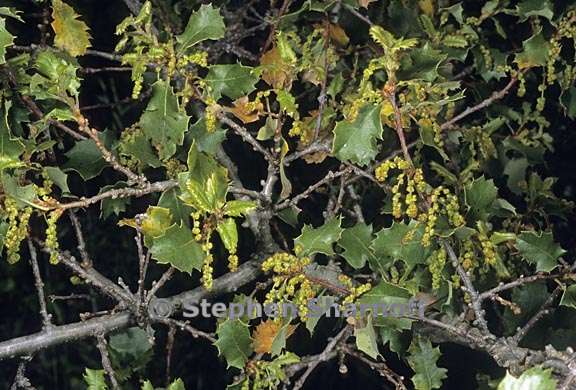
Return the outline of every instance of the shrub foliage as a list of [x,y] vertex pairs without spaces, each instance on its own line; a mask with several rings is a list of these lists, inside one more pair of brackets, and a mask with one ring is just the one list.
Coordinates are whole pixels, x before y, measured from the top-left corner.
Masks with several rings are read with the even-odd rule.
[[[68,340],[85,354],[62,369],[66,377],[59,388],[87,385],[88,389],[166,388],[218,388],[224,380],[200,372],[191,376],[178,362],[188,356],[176,346],[184,339],[228,372],[226,385],[235,389],[301,388],[331,360],[345,376],[351,363],[366,366],[389,388],[442,389],[451,375],[441,355],[450,342],[489,355],[496,369],[475,371],[470,383],[497,389],[568,389],[576,386],[573,344],[576,294],[572,241],[564,238],[573,210],[569,192],[556,185],[549,163],[576,113],[575,63],[576,10],[572,1],[502,0],[478,1],[430,0],[219,1],[212,4],[174,0],[116,2],[112,20],[79,1],[38,1],[8,2],[0,8],[0,244],[4,261],[3,284],[19,282],[18,269],[33,273],[35,301],[10,293],[30,308],[28,325],[11,330],[0,344],[0,358],[20,363],[5,380],[23,388],[48,379],[29,373],[47,363],[39,357]],[[297,316],[244,316],[203,319],[182,316],[205,297],[213,302],[296,305]],[[352,304],[409,305],[417,301],[422,311],[384,317],[373,310],[355,314],[344,310]],[[308,303],[313,299],[323,308],[333,302],[343,315],[314,316]]]

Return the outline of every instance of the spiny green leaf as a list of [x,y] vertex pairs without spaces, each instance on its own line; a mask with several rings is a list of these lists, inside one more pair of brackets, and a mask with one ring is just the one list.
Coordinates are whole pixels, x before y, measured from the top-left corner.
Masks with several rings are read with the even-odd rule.
[[140,126],[147,137],[151,139],[153,144],[158,151],[161,160],[165,160],[171,157],[176,151],[176,146],[183,144],[184,134],[188,127],[189,117],[184,111],[180,109],[177,98],[174,94],[171,85],[163,80],[159,80],[152,85],[153,94],[144,113],[140,119]]
[[185,137],[186,143],[190,143],[194,142],[198,151],[206,153],[210,155],[215,155],[219,147],[226,137],[226,129],[218,128],[212,131],[207,131],[205,117],[201,117],[197,122],[191,125]]
[[499,385],[497,390],[555,390],[557,382],[552,376],[552,369],[545,369],[538,367],[534,367],[525,371],[517,378],[513,376],[508,372],[505,377]]
[[127,141],[122,143],[121,148],[121,152],[128,155],[135,157],[139,161],[145,166],[149,166],[155,168],[162,166],[162,162],[158,158],[155,153],[149,141],[144,134],[136,134],[135,136]]
[[380,118],[380,105],[366,105],[360,111],[354,122],[342,121],[338,123],[334,129],[334,138],[332,150],[335,156],[342,161],[348,161],[362,165],[366,165],[373,160],[378,152],[377,145],[377,140],[382,138],[383,129]]
[[[429,250],[423,247],[420,241],[423,234],[423,227],[411,221],[410,225],[403,223],[394,222],[390,228],[385,228],[379,231],[371,246],[371,248],[377,258],[390,258],[394,260],[402,260],[408,265],[413,265],[424,263],[428,255]],[[412,239],[408,234],[415,230]]]
[[444,45],[450,47],[460,48],[464,48],[468,46],[468,42],[464,36],[452,34],[449,34],[444,37],[443,42]]
[[330,256],[334,254],[333,244],[339,240],[343,230],[340,226],[341,220],[340,218],[334,218],[323,225],[315,229],[308,225],[304,225],[301,235],[295,239],[295,245],[300,246],[302,249],[301,255],[306,256],[318,253],[322,253]]
[[497,197],[498,189],[494,184],[493,179],[487,180],[482,176],[474,181],[466,187],[465,192],[467,205],[470,207],[470,213],[472,218],[485,220],[489,216],[493,204]]
[[338,241],[338,245],[344,249],[342,255],[350,265],[356,269],[359,269],[363,267],[368,259],[374,257],[374,255],[370,247],[372,240],[372,226],[363,223],[359,223],[353,227],[345,229],[342,233],[340,240]]
[[561,245],[554,242],[552,233],[548,232],[541,232],[539,236],[535,231],[522,232],[517,239],[517,247],[524,259],[526,259],[529,263],[537,265],[535,266],[537,271],[549,272],[557,266],[557,259],[565,253],[567,252],[559,246]]
[[70,55],[75,56],[84,55],[90,45],[90,37],[87,26],[83,21],[78,20],[79,16],[73,8],[60,0],[52,0],[52,16],[53,20],[51,25],[55,33],[55,46],[62,49],[66,50]]
[[[7,31],[5,24],[6,20],[2,17],[0,17],[0,65],[7,63],[5,62],[6,47],[12,46],[14,37],[11,33]],[[16,19],[22,22],[23,21],[18,14],[18,12],[12,8],[6,7],[0,7],[0,15],[11,17]]]
[[204,4],[200,6],[199,10],[191,14],[185,30],[181,35],[177,36],[178,45],[177,49],[179,53],[182,53],[198,43],[209,39],[216,40],[224,37],[225,31],[225,26],[224,21],[220,13],[218,8],[213,8],[211,4],[207,5]]
[[405,80],[422,79],[431,82],[435,81],[439,77],[438,70],[441,64],[448,56],[441,51],[434,49],[428,42],[421,48],[417,48],[410,51],[409,55],[402,57],[401,62],[401,67],[397,77],[401,80]]
[[284,159],[288,152],[289,148],[287,141],[282,137],[281,143],[280,160],[280,177],[282,188],[280,196],[280,199],[284,199],[291,195],[292,189],[292,185],[286,174],[286,170],[284,164]]
[[11,17],[21,22],[24,22],[20,15],[21,13],[22,12],[14,8],[8,7],[0,7],[0,15],[5,16]]
[[210,87],[213,96],[217,100],[223,95],[235,100],[240,97],[248,94],[254,90],[254,84],[258,81],[258,77],[253,72],[253,68],[236,64],[227,64],[223,65],[215,65],[211,66],[209,71],[204,80]]
[[271,350],[271,355],[276,356],[280,355],[282,351],[286,346],[286,340],[293,331],[293,325],[290,324],[290,322],[285,322],[287,323],[283,324],[274,337],[272,341]]
[[242,369],[253,351],[252,342],[248,328],[248,326],[239,320],[232,320],[228,319],[218,325],[217,333],[218,339],[214,344],[218,349],[220,355],[225,357],[228,367],[234,367]]
[[56,167],[43,167],[46,173],[50,179],[55,185],[59,187],[63,194],[69,194],[70,192],[68,185],[67,178],[68,180],[68,175],[63,172],[60,168]]
[[131,327],[120,333],[111,336],[108,344],[111,349],[121,354],[127,355],[134,359],[136,359],[153,348],[146,331],[138,327]]
[[104,370],[97,370],[86,368],[84,373],[83,378],[87,386],[87,390],[106,390],[108,389],[105,378]]
[[37,56],[34,65],[38,72],[30,78],[29,93],[38,99],[57,99],[69,104],[70,100],[68,96],[79,96],[80,80],[77,75],[78,63],[67,54],[51,50],[43,50]]
[[449,7],[443,8],[442,7],[441,11],[445,11],[452,15],[456,20],[458,23],[463,24],[464,21],[463,16],[463,7],[462,2],[459,2]]
[[549,57],[549,42],[544,37],[540,28],[540,31],[536,32],[533,36],[523,42],[523,52],[516,55],[515,61],[521,69],[537,66],[545,66]]
[[147,380],[143,382],[140,390],[155,390],[153,385],[152,384],[149,380]]
[[13,45],[14,37],[6,28],[6,22],[4,18],[0,17],[0,64],[5,64],[6,62],[5,58],[6,52],[6,48]]
[[285,90],[276,90],[277,99],[280,105],[280,109],[288,114],[293,118],[298,119],[298,105],[296,102],[295,98],[289,91]]
[[161,236],[154,239],[153,245],[150,249],[152,256],[158,263],[165,264],[170,264],[177,269],[183,272],[191,273],[193,269],[200,270],[202,266],[205,256],[200,244],[195,240],[191,230],[183,225],[178,225],[174,224]]
[[206,192],[205,193],[205,188],[202,184],[195,180],[191,179],[186,184],[186,191],[181,195],[181,199],[188,205],[199,211],[206,212],[210,213],[215,211],[213,203]]
[[439,347],[433,348],[430,340],[425,340],[420,337],[416,337],[413,341],[409,349],[410,354],[407,359],[410,366],[416,374],[411,378],[416,390],[428,390],[441,388],[443,379],[445,379],[447,370],[444,368],[439,368],[436,364],[441,354]]

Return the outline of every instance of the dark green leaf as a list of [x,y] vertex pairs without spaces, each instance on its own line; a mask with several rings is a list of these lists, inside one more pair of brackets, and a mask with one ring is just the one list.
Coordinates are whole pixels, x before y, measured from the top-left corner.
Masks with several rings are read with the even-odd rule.
[[416,337],[413,341],[409,349],[409,355],[407,359],[410,366],[416,374],[411,378],[416,390],[428,390],[441,388],[442,382],[446,377],[446,368],[440,368],[436,365],[441,353],[438,347],[434,348],[429,340],[425,340],[420,337]]
[[343,230],[340,226],[341,220],[338,218],[334,218],[323,225],[315,229],[308,225],[304,225],[301,235],[295,239],[294,243],[302,248],[301,256],[306,256],[318,253],[322,253],[330,256],[334,254],[333,244],[339,240]]
[[176,151],[176,146],[182,145],[184,140],[184,135],[188,127],[189,118],[183,110],[180,110],[178,99],[174,94],[170,85],[166,82],[162,80],[158,80],[153,86],[153,94],[144,113],[140,119],[140,125],[145,135],[149,138],[158,151],[161,160],[165,160],[171,157]]
[[204,81],[210,86],[213,97],[217,100],[223,95],[232,99],[236,99],[249,93],[254,90],[254,84],[258,81],[258,77],[253,73],[254,69],[249,67],[238,64],[229,64],[225,65],[212,65]]
[[368,259],[375,256],[370,248],[372,240],[372,227],[363,223],[359,223],[351,228],[344,229],[340,239],[337,244],[344,249],[342,255],[351,266],[357,269],[364,267],[365,264]]
[[335,156],[342,161],[348,161],[362,165],[366,165],[373,160],[378,152],[377,144],[377,140],[382,138],[383,129],[380,118],[380,105],[366,105],[360,111],[357,117],[353,122],[343,121],[339,122],[334,129],[334,138],[332,150]]
[[178,52],[183,53],[196,44],[205,40],[216,40],[224,37],[225,31],[225,26],[224,21],[220,13],[218,8],[213,8],[211,4],[207,5],[203,4],[197,11],[191,14],[185,30],[181,35],[177,36],[178,45],[177,48]]
[[252,340],[247,325],[238,320],[232,320],[228,319],[218,325],[217,333],[218,339],[215,343],[220,355],[225,357],[228,367],[234,367],[242,369],[253,351],[252,346]]
[[162,236],[155,238],[153,244],[150,249],[152,256],[158,263],[165,264],[170,264],[177,269],[183,272],[191,273],[193,269],[200,270],[202,266],[205,256],[200,244],[196,242],[192,233],[186,226],[173,224]]
[[561,245],[554,242],[552,233],[548,232],[541,232],[539,236],[536,232],[531,231],[521,233],[517,239],[517,247],[524,259],[525,259],[530,263],[536,265],[536,270],[538,271],[549,272],[556,267],[558,258],[567,252],[559,246]]
[[516,55],[515,61],[521,69],[524,68],[528,68],[536,66],[545,66],[549,58],[549,43],[545,38],[540,30],[531,37],[523,42],[523,52]]

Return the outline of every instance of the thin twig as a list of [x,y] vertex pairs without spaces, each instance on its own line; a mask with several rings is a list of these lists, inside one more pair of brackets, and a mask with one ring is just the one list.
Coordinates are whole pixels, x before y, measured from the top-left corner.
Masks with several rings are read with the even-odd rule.
[[262,154],[266,159],[270,163],[274,164],[274,159],[272,155],[249,133],[247,129],[239,125],[232,120],[226,117],[224,113],[216,113],[219,120],[231,128],[247,142],[252,146],[254,150]]
[[170,266],[167,271],[164,272],[158,281],[153,282],[152,288],[147,292],[146,297],[146,304],[149,304],[152,299],[155,295],[158,290],[172,277],[175,272],[176,269],[174,267]]
[[343,2],[342,4],[347,10],[358,18],[363,21],[370,26],[374,25],[373,24],[368,17],[367,17],[363,15],[359,12],[352,6]]
[[101,356],[102,365],[104,370],[109,378],[111,384],[114,390],[120,390],[120,387],[116,378],[115,373],[110,360],[107,348],[107,342],[103,332],[101,332],[96,335],[97,341],[97,346],[100,352]]
[[302,388],[310,375],[319,364],[329,360],[336,355],[332,353],[340,342],[345,342],[349,335],[350,329],[347,325],[327,344],[323,352],[318,355],[316,355],[314,359],[308,362],[308,365],[305,372],[301,376],[295,384],[292,390],[298,390]]
[[212,343],[217,342],[213,334],[202,331],[195,328],[190,325],[186,322],[177,320],[171,318],[167,318],[153,317],[152,321],[164,324],[170,326],[174,326],[178,328],[191,334],[193,338],[204,338]]
[[324,61],[323,65],[324,77],[322,78],[320,94],[318,98],[319,105],[313,139],[314,140],[318,139],[322,123],[323,114],[327,99],[326,88],[327,88],[328,72],[329,65],[328,58],[328,52],[330,45],[330,35],[328,31],[328,23],[325,22],[324,30],[323,34],[324,42],[323,46],[324,54]]
[[330,152],[331,150],[330,143],[331,145],[331,140],[321,139],[322,140],[317,140],[313,142],[308,146],[301,150],[293,152],[294,153],[289,154],[284,158],[283,163],[286,166],[291,165],[289,164],[298,159],[307,155],[319,152]]
[[550,308],[554,302],[560,295],[563,291],[563,287],[558,285],[538,310],[523,327],[518,330],[512,339],[517,346],[527,334],[545,315],[549,314]]
[[451,245],[446,241],[444,239],[442,243],[453,266],[457,272],[464,285],[463,287],[470,297],[470,302],[469,304],[473,311],[476,317],[474,322],[479,326],[482,332],[486,335],[490,335],[487,322],[485,318],[485,312],[482,308],[482,301],[479,297],[479,293],[478,292],[472,283],[469,275],[463,268]]
[[46,302],[44,290],[44,284],[41,277],[37,257],[37,252],[35,247],[31,239],[28,239],[27,241],[30,254],[30,261],[32,268],[35,280],[35,284],[39,300],[40,309],[40,313],[42,317],[43,329],[47,331],[53,326],[51,322],[51,316],[48,312]]
[[396,100],[396,89],[395,84],[387,94],[394,111],[394,119],[395,128],[401,147],[405,159],[412,167],[413,165],[412,160],[408,149],[403,128],[401,112]]
[[440,126],[441,130],[446,130],[452,128],[456,123],[475,112],[483,109],[489,106],[498,100],[502,99],[503,97],[507,95],[511,88],[515,85],[518,80],[518,76],[513,76],[509,82],[502,90],[495,92],[488,98],[476,105],[471,107],[469,107],[462,112]]
[[176,328],[174,324],[170,324],[166,343],[166,370],[165,377],[166,375],[165,384],[166,388],[168,388],[171,381],[171,369],[172,353],[174,345],[175,338],[176,332]]
[[346,167],[345,169],[335,172],[330,170],[326,175],[326,176],[311,186],[300,194],[290,199],[288,199],[279,204],[275,206],[275,210],[278,211],[296,205],[300,201],[306,198],[315,191],[322,186],[341,176],[348,174],[353,169],[350,167]]
[[103,67],[101,68],[81,68],[80,71],[81,73],[90,74],[94,74],[104,72],[128,72],[132,71],[132,68],[128,67]]
[[59,203],[53,206],[54,209],[62,209],[64,210],[69,209],[82,208],[106,199],[115,199],[131,197],[140,197],[152,193],[165,191],[175,187],[179,184],[174,180],[168,180],[148,184],[142,188],[128,188],[112,189],[89,198],[81,198],[81,200],[67,203]]
[[361,361],[370,367],[374,371],[378,372],[382,376],[386,378],[389,382],[393,384],[396,390],[405,390],[407,389],[404,383],[404,377],[396,373],[391,369],[383,362],[376,362],[368,358],[361,353],[346,345],[341,348],[348,355],[352,356],[357,359]]
[[498,286],[486,291],[481,293],[478,298],[481,301],[488,299],[492,296],[501,292],[527,284],[536,282],[538,281],[555,279],[570,278],[576,276],[573,272],[573,268],[567,268],[562,271],[552,274],[548,274],[540,273],[535,275],[527,276],[521,276],[513,281],[512,282],[504,283],[499,284]]
[[347,190],[348,188],[349,195],[353,202],[353,209],[358,223],[365,223],[362,210],[360,203],[360,199],[355,190],[353,185],[348,185]]
[[92,266],[92,261],[90,258],[86,249],[85,241],[83,236],[82,229],[80,222],[74,212],[70,210],[69,217],[73,225],[78,244],[77,247],[81,257],[83,267],[87,268]]
[[90,127],[86,118],[77,109],[76,118],[79,126],[79,130],[90,137],[94,142],[104,160],[110,164],[115,170],[125,175],[128,179],[128,184],[137,183],[144,187],[148,182],[146,178],[142,175],[139,175],[133,172],[128,168],[119,163],[115,156],[112,154],[102,142],[100,138],[99,133],[96,129]]

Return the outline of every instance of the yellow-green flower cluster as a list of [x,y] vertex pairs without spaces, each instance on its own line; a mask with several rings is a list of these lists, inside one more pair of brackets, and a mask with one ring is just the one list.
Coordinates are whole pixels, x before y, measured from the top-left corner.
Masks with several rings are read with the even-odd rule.
[[21,242],[26,238],[29,220],[32,213],[32,207],[27,207],[22,210],[18,210],[15,200],[6,196],[4,203],[4,207],[8,215],[9,226],[4,239],[4,246],[6,249],[7,259],[10,264],[13,264],[19,261],[20,257],[19,251]]
[[228,267],[231,272],[236,272],[238,268],[239,259],[237,255],[238,254],[232,253],[228,257]]
[[205,110],[205,120],[206,128],[207,132],[211,133],[215,131],[217,127],[217,119],[216,112],[219,108],[219,107],[214,100],[210,98],[207,102],[207,106]]
[[[393,160],[389,160],[385,161],[376,168],[375,173],[376,180],[382,182],[388,179],[390,169],[397,169],[402,172],[396,177],[396,181],[392,188],[392,213],[394,217],[398,219],[403,216],[403,203],[406,207],[406,215],[411,218],[416,218],[418,215],[418,207],[417,205],[418,193],[423,193],[426,189],[426,183],[424,180],[422,169],[418,168],[413,169],[407,161],[397,155]],[[406,183],[405,190],[404,203],[402,200],[403,194],[401,190]]]
[[42,175],[43,181],[42,186],[36,186],[36,193],[38,194],[39,198],[45,201],[49,199],[52,191],[52,187],[53,183],[51,179],[49,177],[46,171],[42,171]]
[[446,261],[447,256],[446,252],[444,248],[441,248],[433,252],[433,253],[429,259],[428,267],[430,272],[432,276],[432,288],[435,290],[439,289],[441,284],[442,278],[442,274]]
[[207,290],[211,289],[213,285],[213,256],[209,251],[205,251],[205,257],[202,268],[202,276],[201,278],[203,287]]
[[440,186],[434,189],[430,197],[430,206],[426,214],[421,214],[421,221],[426,223],[425,230],[422,239],[422,245],[427,247],[431,244],[431,239],[434,235],[437,221],[439,215],[444,214],[446,215],[451,226],[458,227],[465,223],[463,216],[460,213],[460,208],[458,199],[455,195],[451,193],[449,189],[442,186]]
[[300,120],[294,120],[291,128],[289,131],[289,136],[294,137],[298,136],[302,145],[307,145],[312,142],[312,138],[314,134],[313,130],[304,121]]
[[473,246],[472,241],[468,240],[463,243],[462,256],[460,261],[465,271],[471,272],[476,268],[477,264],[475,260]]
[[203,231],[201,223],[201,212],[195,212],[191,214],[193,221],[192,233],[195,240],[201,244],[202,249],[205,254],[202,270],[202,276],[201,278],[204,289],[211,290],[213,283],[213,266],[214,258],[211,252],[213,245],[210,241],[211,235],[211,229],[204,229],[207,231]]
[[45,244],[49,251],[50,255],[49,262],[54,265],[58,264],[59,260],[59,245],[57,237],[57,222],[62,213],[63,212],[58,209],[51,212],[50,213],[47,220],[46,240]]
[[360,296],[369,291],[372,287],[371,283],[366,283],[356,286],[353,285],[351,278],[346,275],[343,274],[339,275],[339,280],[345,287],[349,292],[349,293],[344,299],[342,303],[344,305],[355,302]]
[[202,67],[207,67],[208,63],[207,59],[209,54],[205,51],[198,51],[187,55],[183,55],[178,58],[177,65],[180,68],[184,67],[189,64],[194,64],[198,65]]
[[167,172],[166,172],[168,177],[173,179],[177,178],[180,173],[186,171],[187,167],[177,159],[175,158],[171,158],[165,162],[165,167]]
[[484,259],[487,264],[492,265],[496,264],[497,259],[496,256],[496,250],[495,246],[487,236],[485,233],[481,232],[477,235],[480,242],[482,252]]
[[275,274],[272,279],[273,283],[271,290],[267,293],[265,303],[292,301],[298,308],[300,317],[304,319],[307,314],[308,300],[314,297],[317,293],[317,289],[307,278],[304,272],[304,268],[310,263],[310,258],[306,257],[299,257],[286,253],[276,253],[264,261],[262,265],[262,269],[265,273],[271,271]]

